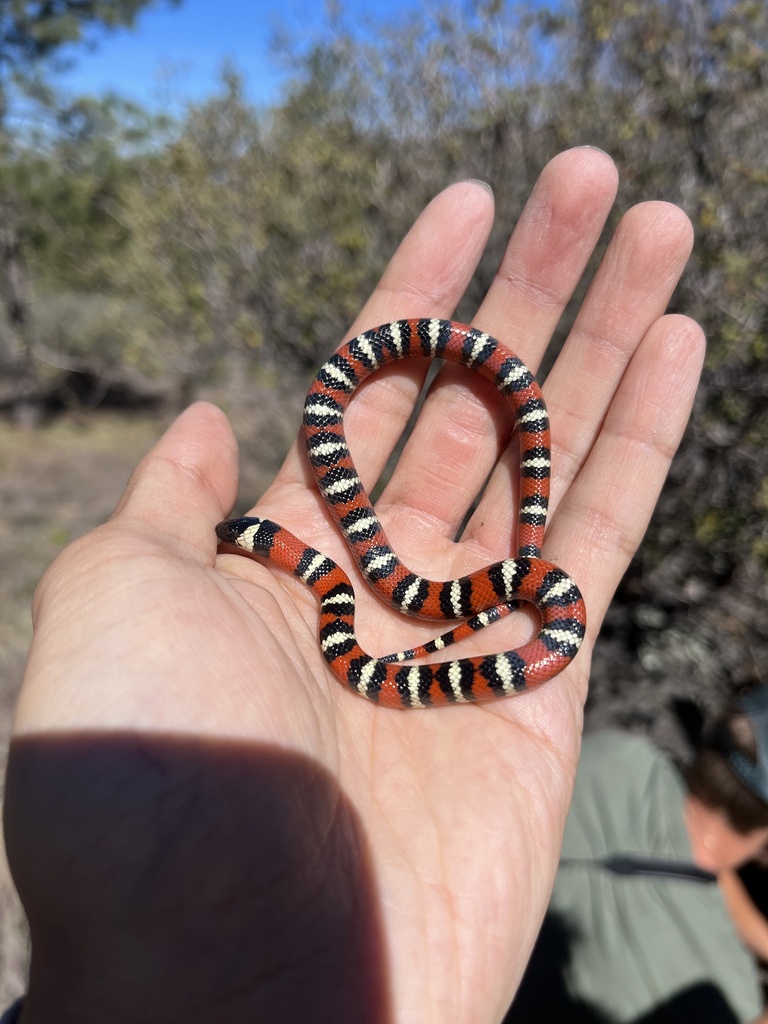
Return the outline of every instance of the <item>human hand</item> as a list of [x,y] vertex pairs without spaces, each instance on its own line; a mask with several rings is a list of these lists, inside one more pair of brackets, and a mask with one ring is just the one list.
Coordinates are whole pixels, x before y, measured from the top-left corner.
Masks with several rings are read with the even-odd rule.
[[[236,492],[236,448],[221,412],[201,404],[185,412],[138,468],[113,519],[60,555],[39,588],[34,607],[35,635],[20,701],[8,772],[6,831],[12,868],[30,920],[34,958],[23,1024],[158,1021],[344,1021],[477,1024],[500,1020],[523,970],[547,903],[576,764],[591,649],[612,593],[641,539],[690,411],[703,353],[703,335],[691,320],[663,314],[690,251],[691,227],[679,209],[654,202],[633,208],[620,223],[569,337],[543,387],[553,428],[552,498],[544,555],[574,577],[585,597],[589,624],[584,646],[567,670],[533,694],[479,706],[404,712],[380,709],[338,686],[318,650],[316,600],[299,581],[260,562],[217,551],[213,526],[230,511]],[[396,551],[410,567],[434,579],[454,577],[514,552],[516,467],[513,449],[499,454],[509,428],[507,406],[477,375],[450,365],[441,370],[377,509]],[[534,372],[602,230],[616,192],[616,171],[605,154],[582,148],[560,155],[544,170],[474,322],[514,351]],[[450,316],[476,267],[491,228],[492,199],[478,184],[464,183],[443,191],[418,219],[350,333],[408,316]],[[354,458],[366,487],[375,481],[408,419],[426,367],[414,359],[385,369],[359,390],[345,418]],[[352,563],[322,507],[298,445],[254,511],[276,520],[347,568]],[[398,615],[357,587],[359,633],[366,649],[379,654],[418,643],[441,630]],[[466,653],[513,648],[531,627],[525,616],[514,615],[482,633]],[[459,543],[452,538],[493,465],[488,486]]]

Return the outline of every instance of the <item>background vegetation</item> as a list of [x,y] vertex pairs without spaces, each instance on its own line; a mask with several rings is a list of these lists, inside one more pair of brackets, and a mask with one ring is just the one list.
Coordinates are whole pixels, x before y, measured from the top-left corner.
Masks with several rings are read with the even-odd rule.
[[[8,472],[23,424],[28,439],[49,429],[54,414],[84,427],[99,424],[108,405],[169,409],[211,389],[238,418],[253,487],[275,466],[295,427],[290,416],[313,369],[338,342],[404,232],[425,202],[452,180],[480,176],[496,193],[499,228],[460,316],[467,317],[491,277],[507,234],[543,164],[560,149],[577,144],[600,145],[616,159],[623,179],[616,217],[637,201],[660,198],[681,204],[694,223],[698,241],[674,307],[698,318],[709,336],[708,361],[694,417],[646,539],[613,604],[595,660],[588,722],[641,728],[681,753],[687,725],[741,686],[768,679],[768,130],[768,9],[762,0],[582,0],[526,8],[501,0],[435,4],[405,20],[355,31],[332,9],[322,34],[311,41],[280,40],[290,75],[277,103],[265,110],[248,103],[237,68],[224,67],[218,93],[172,120],[106,96],[69,98],[51,92],[46,75],[63,49],[94,23],[130,24],[148,0],[11,0],[0,19],[0,406],[5,417],[0,454]],[[265,434],[276,451],[271,463],[256,441]],[[26,581],[15,594],[29,599]]]

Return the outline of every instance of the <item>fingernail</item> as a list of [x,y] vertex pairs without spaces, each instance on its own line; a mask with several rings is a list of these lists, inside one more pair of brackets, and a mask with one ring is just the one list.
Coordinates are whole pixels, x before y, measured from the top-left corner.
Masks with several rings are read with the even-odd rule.
[[574,148],[578,149],[582,149],[591,150],[600,153],[609,157],[610,159],[610,154],[605,150],[600,147],[594,145],[588,144],[584,144]]
[[470,184],[481,186],[483,188],[487,191],[489,195],[493,196],[493,190],[490,184],[484,180],[473,178],[465,179],[465,183]]

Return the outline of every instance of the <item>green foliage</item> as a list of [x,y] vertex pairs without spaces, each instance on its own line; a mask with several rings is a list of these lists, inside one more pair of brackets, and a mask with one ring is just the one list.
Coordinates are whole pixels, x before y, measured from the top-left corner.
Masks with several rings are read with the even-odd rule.
[[[83,40],[90,30],[132,25],[138,13],[154,0],[5,0],[0,9],[0,297],[5,315],[0,321],[0,368],[5,379],[2,400],[12,395],[19,408],[39,402],[41,378],[33,353],[30,308],[29,264],[37,255],[40,277],[69,278],[62,260],[78,261],[71,265],[93,269],[92,246],[101,253],[119,246],[121,232],[110,220],[108,209],[115,194],[115,184],[123,173],[123,160],[108,139],[101,145],[106,122],[113,128],[118,102],[107,100],[68,103],[58,97],[48,83],[47,74],[65,65],[61,55],[65,47]],[[87,270],[76,276],[79,287],[92,287]],[[80,157],[80,145],[86,153],[85,167]],[[13,109],[25,116],[12,118]]]
[[6,172],[12,192],[21,199],[17,227],[22,239],[27,262],[38,285],[46,290],[75,289],[88,292],[111,288],[131,232],[122,217],[122,196],[138,173],[135,160],[128,155],[140,140],[156,139],[163,128],[159,120],[110,96],[100,100],[83,98],[58,111],[56,134],[20,151]]
[[123,193],[122,217],[135,241],[115,278],[118,286],[146,305],[156,317],[159,347],[169,344],[175,364],[180,356],[191,371],[209,368],[223,352],[242,346],[248,349],[258,344],[258,327],[248,308],[264,242],[258,219],[261,204],[260,131],[256,114],[243,102],[240,81],[235,74],[227,72],[223,94],[190,110],[186,122],[167,146],[146,156],[138,168],[138,174]]

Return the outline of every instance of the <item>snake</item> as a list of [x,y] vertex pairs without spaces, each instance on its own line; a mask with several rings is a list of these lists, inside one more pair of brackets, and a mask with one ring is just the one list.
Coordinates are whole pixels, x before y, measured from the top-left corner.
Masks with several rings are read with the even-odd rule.
[[[404,614],[435,620],[462,620],[438,637],[420,646],[376,658],[362,649],[355,632],[355,592],[349,575],[333,560],[270,519],[251,516],[226,519],[215,528],[218,539],[238,552],[253,554],[294,575],[317,595],[320,605],[318,640],[323,656],[338,680],[353,692],[385,708],[414,709],[487,701],[528,691],[561,672],[577,654],[586,631],[586,610],[578,586],[562,568],[541,558],[549,501],[551,469],[550,423],[540,387],[522,361],[491,335],[465,324],[435,318],[396,320],[360,334],[334,353],[311,382],[304,405],[303,428],[307,455],[320,493],[347,543],[364,580],[378,597]],[[516,554],[457,579],[434,582],[407,568],[393,551],[353,462],[344,429],[344,414],[353,393],[366,378],[391,362],[418,357],[451,361],[475,371],[493,384],[513,409],[520,450]],[[506,616],[525,602],[538,610],[540,625],[534,637],[514,650],[425,664],[406,664],[447,648]]]

